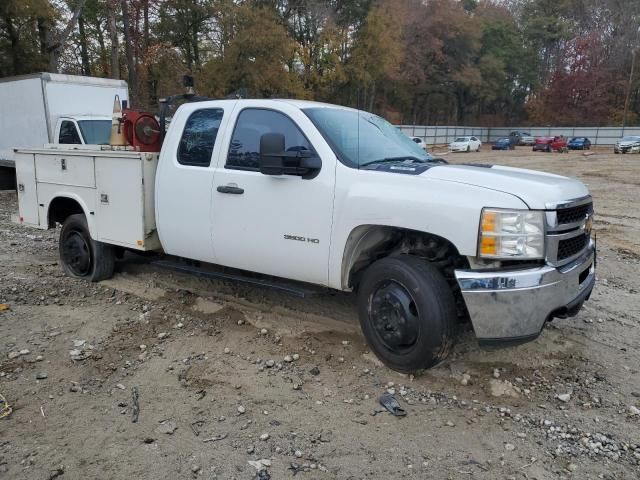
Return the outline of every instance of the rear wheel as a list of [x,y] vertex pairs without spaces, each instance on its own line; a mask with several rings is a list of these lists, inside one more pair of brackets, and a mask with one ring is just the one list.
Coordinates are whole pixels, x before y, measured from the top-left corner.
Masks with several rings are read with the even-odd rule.
[[414,256],[405,256],[381,259],[370,266],[365,272],[359,287],[358,298],[359,317],[362,330],[372,350],[388,367],[401,372],[409,372],[432,367],[447,357],[455,343],[457,330],[457,316],[454,296],[444,277],[435,267],[424,260]]
[[468,154],[470,151],[470,145],[468,145],[466,151]]
[[70,276],[95,282],[112,277],[115,261],[115,251],[112,246],[96,241],[91,238],[85,216],[81,214],[75,214],[68,217],[64,222],[60,233],[59,246],[60,259],[65,273]]
[[550,153],[552,150],[550,145],[548,144],[547,143],[545,151],[548,153]]

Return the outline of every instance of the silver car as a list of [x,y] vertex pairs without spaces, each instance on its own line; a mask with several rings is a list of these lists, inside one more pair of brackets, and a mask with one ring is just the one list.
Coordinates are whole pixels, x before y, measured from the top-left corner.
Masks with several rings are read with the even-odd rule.
[[616,142],[614,146],[614,153],[618,154],[621,153],[640,153],[640,136],[626,136]]
[[512,131],[509,136],[517,139],[517,144],[521,146],[531,146],[535,144],[535,139],[530,133],[517,131]]

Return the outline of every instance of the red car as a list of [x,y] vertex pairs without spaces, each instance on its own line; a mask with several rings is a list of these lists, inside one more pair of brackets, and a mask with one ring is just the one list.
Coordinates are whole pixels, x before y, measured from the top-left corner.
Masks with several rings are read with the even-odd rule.
[[556,136],[550,137],[537,137],[533,146],[533,151],[543,151],[547,152],[556,151],[561,151],[567,149],[567,139],[563,136]]

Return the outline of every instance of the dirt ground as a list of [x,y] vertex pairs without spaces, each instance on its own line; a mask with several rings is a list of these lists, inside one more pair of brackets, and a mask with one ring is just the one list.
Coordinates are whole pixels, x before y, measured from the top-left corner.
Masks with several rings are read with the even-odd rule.
[[[514,151],[447,155],[448,161],[494,163],[538,169],[577,177],[588,185],[594,197],[599,251],[597,283],[593,296],[576,318],[551,322],[537,341],[516,348],[488,351],[479,349],[471,331],[465,331],[448,361],[418,376],[403,376],[384,367],[369,352],[358,327],[352,295],[324,293],[305,299],[249,285],[203,279],[161,269],[134,255],[119,263],[115,278],[94,285],[65,277],[58,263],[56,231],[34,231],[12,224],[9,218],[17,209],[15,192],[0,192],[0,302],[10,305],[0,316],[0,392],[13,407],[13,414],[0,420],[0,478],[13,479],[288,479],[471,479],[636,479],[640,474],[640,155],[533,154],[528,147]],[[378,412],[377,398],[387,390],[394,391],[409,414],[404,419]],[[139,420],[133,423],[134,393],[138,394]]]

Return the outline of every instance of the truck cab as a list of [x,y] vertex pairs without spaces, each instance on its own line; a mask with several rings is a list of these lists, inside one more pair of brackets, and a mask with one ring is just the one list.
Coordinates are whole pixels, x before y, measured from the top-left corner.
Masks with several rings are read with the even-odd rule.
[[482,344],[514,344],[538,337],[548,319],[577,314],[595,283],[595,245],[591,237],[593,202],[587,188],[577,180],[541,172],[490,165],[450,165],[431,156],[391,124],[376,115],[344,107],[307,101],[242,99],[198,102],[182,105],[174,115],[159,155],[131,150],[80,149],[18,150],[19,200],[21,221],[44,229],[60,225],[61,261],[67,274],[96,282],[113,274],[115,249],[156,250],[174,256],[357,293],[360,324],[370,346],[383,362],[397,371],[410,372],[437,364],[450,353],[460,324],[469,321]]
[[53,137],[54,143],[63,144],[96,145],[108,145],[110,138],[112,121],[111,117],[103,116],[88,116],[66,116],[58,118],[56,124]]

